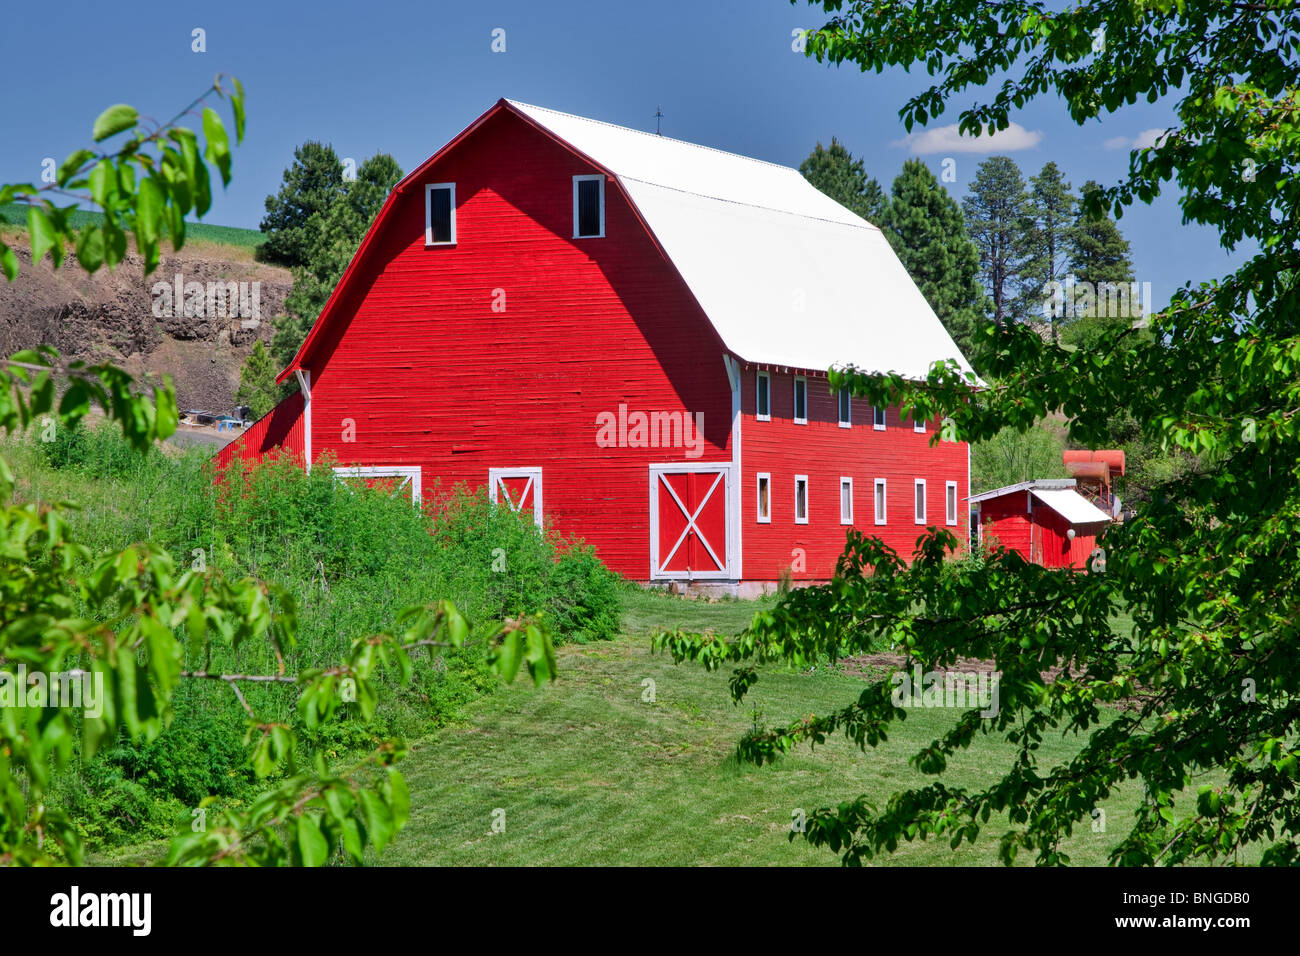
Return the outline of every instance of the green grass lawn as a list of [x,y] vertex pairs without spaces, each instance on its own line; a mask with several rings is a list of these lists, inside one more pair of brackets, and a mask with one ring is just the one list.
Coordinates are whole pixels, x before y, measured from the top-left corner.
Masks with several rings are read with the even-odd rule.
[[[559,681],[539,691],[517,684],[469,706],[462,722],[418,743],[402,767],[412,795],[412,818],[381,862],[412,865],[699,865],[838,864],[836,855],[787,838],[793,815],[864,793],[880,804],[894,791],[926,782],[907,758],[942,732],[954,713],[941,710],[913,710],[886,745],[863,754],[841,738],[814,752],[804,748],[762,769],[738,764],[733,749],[759,707],[769,724],[842,706],[861,692],[862,679],[822,669],[803,674],[768,668],[743,705],[734,706],[727,693],[727,675],[649,653],[649,635],[656,627],[683,624],[731,633],[744,626],[757,608],[755,602],[704,602],[629,591],[623,636],[614,642],[562,648]],[[918,865],[995,865],[998,827],[990,824],[977,844],[952,851],[945,840],[918,842],[879,862]],[[1136,789],[1104,806],[1111,823],[1109,836],[1080,827],[1068,849],[1076,864],[1101,864],[1137,797]],[[949,783],[979,787],[995,781],[1006,745],[987,739],[950,763]],[[1065,758],[1076,744],[1069,739],[1045,743],[1044,758]],[[655,701],[643,701],[645,680],[654,680]],[[504,811],[504,832],[493,832],[494,811]]]

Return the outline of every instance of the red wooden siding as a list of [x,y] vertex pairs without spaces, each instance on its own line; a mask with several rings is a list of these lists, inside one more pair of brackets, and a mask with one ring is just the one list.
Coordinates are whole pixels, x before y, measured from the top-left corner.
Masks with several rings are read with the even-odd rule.
[[278,447],[301,458],[304,452],[303,396],[299,393],[294,393],[282,401],[269,413],[250,426],[245,433],[220,449],[215,456],[217,467],[224,468],[236,460],[252,463]]
[[1096,535],[1077,532],[1073,541],[1068,538],[1069,524],[1063,516],[1043,503],[1034,499],[1029,491],[1021,490],[980,502],[980,517],[983,540],[987,546],[998,545],[1018,553],[1027,560],[1047,567],[1084,569],[1096,545]]
[[[606,238],[572,239],[572,176],[599,170],[516,116],[502,111],[428,169],[422,181],[456,183],[456,246],[426,248],[423,183],[398,198],[371,252],[354,270],[358,281],[339,303],[349,320],[323,336],[312,371],[312,455],[331,450],[342,465],[421,465],[425,495],[457,485],[485,486],[490,468],[543,468],[544,517],[563,531],[583,536],[613,569],[640,580],[649,577],[649,463],[730,460],[731,397],[720,342],[677,273],[663,257],[612,179],[606,185]],[[703,439],[697,459],[676,448],[599,447],[596,418],[602,411],[618,416],[620,403],[632,412],[703,413]]]
[[[756,419],[756,366],[743,369],[742,402],[742,538],[744,549],[744,575],[746,579],[774,580],[799,561],[802,548],[805,571],[792,573],[795,579],[828,579],[844,546],[847,526],[841,524],[840,477],[853,478],[853,527],[881,539],[908,560],[925,528],[914,522],[914,478],[927,481],[926,525],[946,528],[964,543],[968,540],[968,455],[966,442],[943,442],[930,446],[939,422],[929,422],[925,434],[914,432],[911,420],[901,421],[897,408],[887,410],[885,431],[875,431],[872,405],[855,397],[851,399],[851,428],[838,425],[838,397],[828,389],[825,376],[807,375],[807,424],[794,424],[794,372],[770,370],[770,422]],[[771,522],[756,521],[756,475],[771,473]],[[809,476],[809,523],[795,524],[795,475]],[[875,525],[874,484],[877,477],[886,479],[886,525]],[[957,482],[957,525],[946,525],[945,482]]]

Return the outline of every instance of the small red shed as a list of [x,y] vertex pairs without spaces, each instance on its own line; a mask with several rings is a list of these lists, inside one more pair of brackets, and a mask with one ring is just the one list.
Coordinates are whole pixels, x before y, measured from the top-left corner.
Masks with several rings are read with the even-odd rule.
[[502,99],[396,186],[281,381],[296,380],[300,391],[219,454],[221,465],[283,449],[311,468],[327,453],[339,478],[391,481],[413,500],[464,482],[539,523],[586,539],[610,568],[640,582],[702,582],[739,593],[770,588],[788,574],[797,582],[829,579],[852,526],[877,536],[906,556],[930,525],[965,536],[970,451],[964,442],[940,440],[939,421],[920,421],[827,388],[826,371],[835,364],[922,380],[939,359],[970,367],[878,228],[819,192],[796,170],[664,137]]
[[979,543],[989,548],[998,545],[1017,552],[1032,563],[1055,568],[1084,568],[1096,546],[1096,538],[1113,519],[1077,491],[1075,479],[1045,479],[1024,482],[972,496],[970,501],[978,510]]

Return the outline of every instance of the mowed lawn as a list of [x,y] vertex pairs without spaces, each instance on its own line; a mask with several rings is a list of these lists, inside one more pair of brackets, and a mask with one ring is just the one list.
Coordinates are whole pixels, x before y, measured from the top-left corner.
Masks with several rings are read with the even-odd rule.
[[[613,642],[561,648],[559,680],[537,691],[522,681],[471,705],[459,723],[417,743],[402,768],[411,792],[412,816],[403,832],[376,862],[388,865],[838,865],[836,854],[788,839],[793,815],[863,794],[881,806],[891,793],[929,780],[908,764],[908,758],[943,732],[954,711],[912,709],[887,744],[863,754],[841,737],[814,751],[804,747],[764,768],[738,764],[733,751],[759,709],[770,726],[810,713],[824,714],[855,699],[863,679],[821,669],[805,674],[769,667],[741,706],[733,705],[727,692],[728,671],[709,673],[694,663],[675,666],[667,655],[650,653],[650,636],[658,627],[685,626],[734,634],[758,609],[754,602],[704,602],[629,591],[622,636]],[[994,817],[975,845],[952,850],[946,839],[906,844],[879,865],[996,865],[996,841],[1003,829]],[[1139,791],[1136,786],[1105,804],[1109,833],[1096,833],[1085,820],[1066,847],[1075,864],[1105,864],[1106,851],[1127,828]],[[950,763],[948,784],[978,787],[994,782],[1011,749],[994,739],[982,739]],[[1077,749],[1078,740],[1067,738],[1044,742],[1042,757],[1055,763]],[[647,680],[654,680],[654,702],[646,701]]]

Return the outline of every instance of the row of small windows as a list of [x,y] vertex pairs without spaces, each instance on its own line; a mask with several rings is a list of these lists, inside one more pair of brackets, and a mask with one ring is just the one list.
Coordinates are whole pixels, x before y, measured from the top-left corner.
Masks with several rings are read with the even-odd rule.
[[[772,485],[770,473],[757,473],[756,517],[757,523],[770,523],[772,519]],[[807,475],[794,475],[794,519],[796,524],[808,524],[809,506],[809,480]],[[844,476],[839,479],[840,521],[842,525],[854,525],[854,507],[853,478]],[[876,478],[873,486],[874,524],[887,525],[887,479]],[[926,479],[913,479],[914,524],[921,525],[927,524]],[[946,524],[954,527],[958,522],[957,481],[947,481],[945,485],[944,503]]]
[[[596,238],[605,236],[605,176],[601,174],[573,176],[573,238]],[[425,207],[426,217],[425,246],[448,246],[457,243],[455,183],[434,183],[425,185]]]
[[[771,421],[771,394],[770,373],[761,371],[756,374],[756,418],[760,421]],[[795,424],[807,424],[807,378],[797,374],[793,379],[793,420]],[[851,413],[851,396],[848,389],[840,389],[838,393],[838,425],[847,429],[852,426]],[[886,430],[886,411],[884,407],[873,406],[873,430]],[[926,432],[926,421],[913,421],[913,431],[920,433]]]

